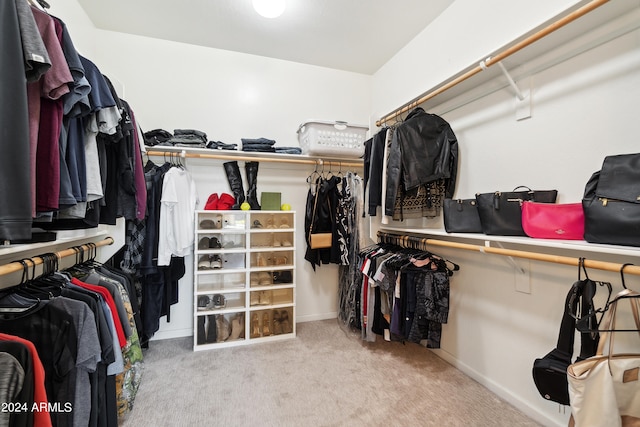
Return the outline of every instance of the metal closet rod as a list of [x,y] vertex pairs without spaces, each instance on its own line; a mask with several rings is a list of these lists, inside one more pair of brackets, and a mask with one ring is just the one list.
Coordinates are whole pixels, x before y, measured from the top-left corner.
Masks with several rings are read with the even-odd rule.
[[610,0],[592,0],[592,1],[547,26],[521,41],[492,56],[488,57],[482,61],[475,67],[445,84],[421,95],[418,98],[411,101],[398,108],[376,122],[376,126],[380,127],[383,124],[416,107],[475,75],[515,53],[579,18],[608,2]]
[[295,159],[263,157],[255,157],[234,155],[199,153],[194,153],[183,151],[179,152],[173,151],[161,151],[149,150],[145,153],[149,156],[166,156],[167,154],[184,158],[199,158],[225,160],[255,161],[260,162],[290,163],[297,164],[309,164],[317,166],[321,166],[325,164],[333,165],[338,164],[345,167],[362,168],[364,163],[360,162],[352,162],[337,160],[328,160],[318,159],[314,160],[310,159]]
[[[66,249],[55,253],[58,259],[59,260],[66,257],[74,256],[78,253],[77,249],[88,251],[93,247],[99,247],[113,244],[115,240],[111,237],[107,237],[100,241],[93,243],[90,245],[87,244]],[[0,276],[22,271],[24,268],[22,264],[18,260],[13,262],[0,266]],[[26,258],[30,260],[29,267],[43,264],[43,258],[40,256],[36,256],[29,258]]]
[[[396,244],[403,247],[412,248],[427,251],[426,246],[436,246],[453,248],[527,259],[554,263],[573,266],[579,266],[579,259],[571,257],[551,255],[542,253],[516,250],[455,242],[435,239],[421,238],[419,237],[379,231],[378,234],[378,239],[383,242]],[[624,264],[585,259],[584,266],[588,268],[614,272],[620,272]],[[632,265],[628,265],[624,267],[624,273],[640,275],[640,266]]]

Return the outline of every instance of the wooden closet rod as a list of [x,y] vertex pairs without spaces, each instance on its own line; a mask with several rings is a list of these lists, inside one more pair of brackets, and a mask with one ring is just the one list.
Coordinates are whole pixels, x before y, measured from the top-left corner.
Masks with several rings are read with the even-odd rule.
[[[23,270],[23,266],[18,260],[13,262],[0,266],[0,276],[17,272]],[[99,247],[114,244],[114,239],[110,237],[106,237],[105,239],[94,243],[90,246],[86,244],[78,247],[87,251],[91,250],[91,246]],[[59,260],[63,258],[76,255],[77,251],[72,247],[55,253]],[[43,259],[39,256],[28,258],[33,262],[29,264],[30,269],[34,265],[38,265],[43,264]]]
[[353,162],[337,160],[325,160],[319,159],[315,160],[309,159],[296,159],[261,157],[255,157],[225,154],[191,153],[190,152],[160,151],[150,150],[145,153],[149,156],[164,156],[168,154],[176,156],[176,154],[181,157],[192,158],[199,158],[225,160],[253,161],[262,162],[274,162],[300,164],[309,164],[317,166],[320,166],[326,163],[331,165],[338,164],[345,167],[362,168],[364,163],[360,162]]
[[[507,256],[574,266],[579,266],[579,259],[571,257],[551,255],[542,253],[500,248],[455,242],[433,239],[423,238],[379,231],[378,236],[379,240],[388,243],[393,243],[403,247],[413,248],[427,251],[426,246],[439,246]],[[623,265],[615,263],[585,259],[584,266],[588,268],[596,269],[614,272],[620,272]],[[624,267],[624,273],[640,275],[640,265],[629,265]]]
[[470,70],[437,88],[418,96],[418,98],[411,101],[398,108],[384,117],[376,121],[376,126],[380,127],[383,124],[429,100],[484,70],[537,41],[608,2],[610,0],[592,0],[592,1],[547,26],[521,41],[492,56],[488,57],[478,65]]

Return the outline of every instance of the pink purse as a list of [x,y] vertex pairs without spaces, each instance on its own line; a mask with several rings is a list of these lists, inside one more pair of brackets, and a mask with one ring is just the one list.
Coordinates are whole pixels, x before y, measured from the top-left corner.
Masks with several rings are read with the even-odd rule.
[[574,240],[582,240],[584,235],[584,215],[583,208],[581,203],[560,204],[540,203],[528,201],[522,202],[522,226],[527,236],[534,238]]

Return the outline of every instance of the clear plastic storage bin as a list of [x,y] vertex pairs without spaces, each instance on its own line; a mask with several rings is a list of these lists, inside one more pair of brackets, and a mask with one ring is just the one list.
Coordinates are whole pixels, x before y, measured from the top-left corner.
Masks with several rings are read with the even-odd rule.
[[342,157],[361,157],[364,153],[364,144],[368,127],[363,125],[354,125],[341,121],[330,122],[322,121],[309,121],[300,125],[297,132],[298,136],[299,144],[304,154],[319,155],[332,155]]

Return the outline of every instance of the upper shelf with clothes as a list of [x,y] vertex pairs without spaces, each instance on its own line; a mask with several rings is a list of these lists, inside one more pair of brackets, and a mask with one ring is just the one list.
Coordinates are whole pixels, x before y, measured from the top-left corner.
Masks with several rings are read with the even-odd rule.
[[338,157],[334,157],[287,154],[260,152],[247,152],[236,150],[218,150],[203,148],[191,148],[162,146],[164,147],[147,147],[146,155],[151,156],[162,156],[168,159],[173,155],[182,158],[196,158],[224,160],[244,160],[248,161],[271,162],[301,164],[307,164],[320,166],[324,164],[331,165],[341,165],[350,168],[363,168],[363,160],[358,158]]

